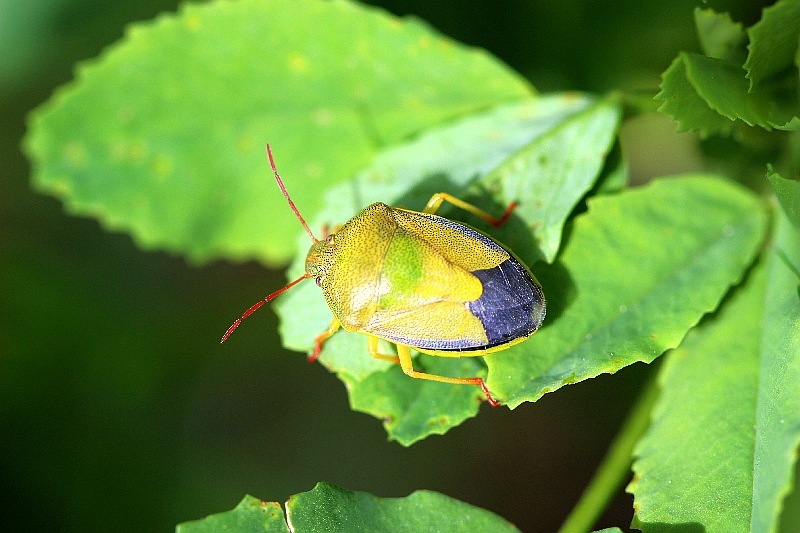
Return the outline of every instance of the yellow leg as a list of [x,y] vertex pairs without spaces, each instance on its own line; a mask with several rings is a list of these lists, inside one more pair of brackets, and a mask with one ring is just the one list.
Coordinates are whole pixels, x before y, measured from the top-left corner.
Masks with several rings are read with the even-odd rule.
[[332,230],[326,222],[322,227],[321,232],[324,239],[338,232],[341,228],[343,224],[338,224],[334,226]]
[[334,317],[330,325],[329,326],[328,330],[316,337],[315,341],[316,343],[315,348],[311,355],[307,358],[309,362],[314,362],[319,357],[324,341],[325,341],[338,331],[341,326],[340,322]]
[[382,354],[379,352],[378,341],[380,340],[376,337],[368,335],[368,352],[371,357],[388,361],[392,362],[396,364],[400,364],[400,360],[399,357]]
[[446,201],[484,220],[497,228],[507,221],[511,213],[517,206],[517,202],[512,202],[508,207],[502,217],[498,218],[493,216],[472,204],[463,201],[447,193],[435,193],[428,202],[424,210],[425,213],[435,214],[443,202]]
[[467,384],[476,385],[480,387],[486,396],[487,400],[494,408],[501,404],[494,399],[485,383],[483,379],[478,377],[468,378],[447,377],[434,374],[425,373],[414,370],[413,363],[410,353],[409,347],[398,343],[397,348],[399,361],[404,373],[410,377],[440,382],[455,384]]

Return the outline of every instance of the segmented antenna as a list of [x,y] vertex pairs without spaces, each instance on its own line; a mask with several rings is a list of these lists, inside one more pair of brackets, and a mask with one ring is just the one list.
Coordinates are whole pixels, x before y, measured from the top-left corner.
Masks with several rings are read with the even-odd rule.
[[313,241],[318,243],[318,239],[313,234],[306,222],[290,197],[280,177],[275,164],[269,144],[266,144],[266,150],[272,170],[273,170],[274,176],[283,194],[287,200],[291,208]]
[[[304,279],[312,277],[307,273],[280,289],[271,294],[252,306],[238,319],[230,326],[223,336],[220,342],[224,343],[232,333],[236,330],[243,320],[249,316],[263,305],[276,297]],[[272,154],[270,144],[266,144],[266,151],[274,176],[282,192],[294,213],[301,223],[311,238],[316,243],[318,241],[312,232],[290,197],[278,172]]]
[[252,306],[238,319],[230,326],[223,336],[220,342],[221,344],[225,342],[232,333],[236,330],[243,320],[249,316],[263,305],[303,280],[312,277],[307,273],[280,289],[274,292]]

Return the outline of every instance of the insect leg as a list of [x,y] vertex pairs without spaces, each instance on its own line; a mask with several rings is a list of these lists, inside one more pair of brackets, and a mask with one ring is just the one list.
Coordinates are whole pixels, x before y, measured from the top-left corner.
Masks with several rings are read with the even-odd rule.
[[409,347],[398,343],[397,348],[400,363],[404,373],[410,377],[440,382],[456,384],[470,384],[479,386],[486,396],[487,400],[494,408],[501,404],[494,399],[483,379],[478,377],[466,378],[448,377],[416,371],[413,367],[413,362],[410,353]]
[[396,364],[401,364],[399,357],[382,354],[379,352],[379,348],[378,343],[379,339],[374,336],[368,335],[368,352],[371,357],[388,361],[392,362]]
[[342,225],[343,224],[338,224],[333,227],[333,229],[331,229],[329,225],[326,223],[322,225],[322,234],[323,238],[325,238],[336,233],[341,229]]
[[309,362],[314,362],[319,357],[324,341],[331,337],[332,335],[336,333],[341,326],[340,322],[334,317],[330,325],[329,326],[328,330],[316,337],[315,341],[316,343],[315,348],[311,355],[307,358]]
[[474,205],[463,201],[447,193],[435,193],[428,202],[423,212],[433,214],[439,209],[443,201],[447,201],[452,204],[462,209],[475,215],[484,220],[493,226],[498,227],[505,223],[514,209],[518,206],[517,202],[512,202],[508,207],[503,215],[499,219],[493,216]]

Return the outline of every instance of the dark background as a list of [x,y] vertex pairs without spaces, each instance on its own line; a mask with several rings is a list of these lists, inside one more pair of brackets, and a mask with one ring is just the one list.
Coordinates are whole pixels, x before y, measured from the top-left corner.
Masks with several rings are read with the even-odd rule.
[[[281,349],[274,314],[267,310],[249,320],[248,332],[222,350],[217,341],[232,319],[255,299],[283,284],[283,273],[252,263],[193,266],[173,255],[139,251],[127,235],[106,233],[94,220],[69,217],[57,200],[34,193],[29,186],[29,165],[19,149],[27,114],[70,78],[76,61],[93,57],[121,37],[126,24],[177,8],[173,0],[0,0],[0,168],[4,177],[0,194],[0,531],[168,531],[177,523],[234,507],[245,493],[280,502],[323,481],[384,496],[403,496],[419,488],[432,489],[497,512],[527,531],[554,531],[578,499],[651,369],[641,365],[563,389],[513,411],[483,407],[481,415],[442,437],[432,437],[407,449],[388,441],[378,420],[349,410],[343,385],[319,365],[308,365],[303,355]],[[371,1],[397,14],[415,14],[458,41],[484,47],[530,79],[539,90],[640,90],[655,95],[660,75],[678,51],[697,49],[691,9],[700,2],[482,0],[465,2]],[[673,135],[674,125],[659,115],[643,115],[625,126],[622,143],[636,181],[698,166],[689,135]],[[632,497],[621,492],[597,527],[630,524]],[[710,3],[749,23],[759,18],[759,3]]]

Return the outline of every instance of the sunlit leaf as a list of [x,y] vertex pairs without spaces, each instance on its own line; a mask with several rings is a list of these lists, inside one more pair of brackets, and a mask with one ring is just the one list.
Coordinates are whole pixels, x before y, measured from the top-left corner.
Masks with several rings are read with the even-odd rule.
[[176,533],[199,533],[225,531],[248,533],[278,533],[291,531],[295,533],[320,533],[360,531],[369,532],[391,531],[399,533],[429,531],[500,533],[519,532],[513,524],[488,511],[432,491],[418,490],[406,497],[396,498],[382,498],[363,492],[351,491],[326,483],[318,483],[313,490],[291,496],[286,503],[286,519],[279,503],[264,502],[247,495],[235,509],[176,526]]
[[[345,371],[339,375],[347,385],[352,409],[370,414],[382,421],[390,439],[408,446],[430,435],[440,435],[476,415],[481,404],[486,398],[478,387],[445,384],[427,380],[407,378],[397,364],[383,372],[373,373],[362,380],[350,379]],[[420,354],[415,361],[415,369],[435,374],[459,377],[486,376],[485,366],[476,358],[449,359]],[[366,353],[361,351],[360,356],[364,359]]]
[[757,197],[721,179],[699,176],[658,180],[641,189],[633,189],[617,195],[590,199],[588,212],[575,219],[559,261],[549,267],[540,266],[536,271],[548,300],[548,314],[543,328],[525,343],[487,356],[489,388],[513,408],[525,401],[532,401],[557,388],[605,373],[611,373],[637,361],[649,362],[679,343],[688,330],[717,305],[732,284],[736,283],[752,260],[764,236],[767,219]]
[[[758,361],[757,354],[761,336],[759,322],[753,319],[763,311],[764,268],[759,268],[751,276],[746,286],[735,289],[733,298],[714,316],[690,334],[680,348],[669,354],[660,376],[661,396],[653,414],[653,422],[645,438],[640,441],[634,466],[635,480],[628,489],[636,496],[638,508],[635,525],[648,532],[648,523],[667,522],[673,524],[697,523],[712,531],[747,531],[752,510],[754,420],[757,400]],[[666,457],[681,457],[678,462]]]
[[211,515],[205,518],[180,524],[176,528],[176,533],[216,533],[222,531],[228,531],[240,533],[290,533],[280,504],[273,502],[264,502],[251,496],[246,496],[233,510]]
[[311,491],[292,496],[287,503],[287,515],[293,531],[300,533],[343,531],[386,531],[416,533],[422,531],[444,531],[457,533],[488,532],[514,532],[519,530],[506,520],[490,512],[431,491],[419,490],[403,498],[380,498],[364,492],[350,491],[325,483],[320,483]]
[[753,531],[769,531],[775,528],[783,499],[790,490],[792,483],[793,466],[797,458],[797,449],[800,442],[800,279],[797,274],[800,263],[800,231],[779,214],[773,253],[769,256],[767,268],[767,285],[764,297],[764,312],[760,319],[763,328],[759,353],[758,399],[755,419],[756,431],[754,462],[753,515],[751,526]]
[[661,373],[662,396],[653,415],[653,424],[637,449],[635,478],[629,489],[636,497],[636,525],[646,531],[661,531],[665,525],[695,524],[707,531],[776,531],[783,500],[791,488],[797,447],[800,442],[800,301],[798,272],[786,263],[787,259],[800,263],[800,237],[796,228],[780,215],[773,250],[753,271],[744,286],[738,288],[716,315],[702,323],[669,358]]
[[320,188],[351,177],[378,149],[445,120],[498,103],[529,97],[533,90],[521,78],[487,53],[455,43],[414,18],[398,19],[382,11],[346,1],[296,0],[244,0],[188,4],[179,12],[131,27],[124,38],[98,59],[81,66],[74,82],[64,87],[32,115],[25,146],[34,166],[34,185],[40,190],[62,198],[69,212],[97,217],[107,228],[130,232],[142,247],[172,250],[197,261],[218,257],[237,259],[256,258],[271,264],[288,258],[293,250],[296,221],[270,177],[264,150],[264,142],[272,142],[281,170],[304,184],[292,192],[309,216],[321,206]]
[[486,177],[485,183],[490,189],[502,191],[502,203],[522,202],[516,213],[534,232],[536,244],[547,262],[552,262],[560,246],[563,224],[577,203],[593,185],[612,146],[620,118],[620,109],[612,102],[602,101],[555,128],[548,134],[537,138],[507,159]]

